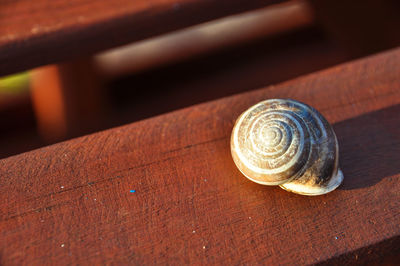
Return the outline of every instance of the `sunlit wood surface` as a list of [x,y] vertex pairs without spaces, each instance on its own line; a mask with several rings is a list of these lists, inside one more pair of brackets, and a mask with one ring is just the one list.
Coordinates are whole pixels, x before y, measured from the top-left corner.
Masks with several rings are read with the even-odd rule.
[[[274,86],[202,104],[139,122],[82,137],[9,158],[0,160],[0,263],[5,264],[109,264],[207,264],[211,263],[232,264],[307,264],[319,262],[348,263],[376,260],[398,254],[400,227],[400,114],[400,48],[319,72]],[[232,161],[229,143],[233,123],[239,114],[253,104],[268,98],[290,98],[302,101],[316,108],[333,124],[340,145],[340,164],[345,177],[344,184],[335,191],[323,196],[309,197],[292,194],[277,187],[266,187],[251,182],[242,176]]]

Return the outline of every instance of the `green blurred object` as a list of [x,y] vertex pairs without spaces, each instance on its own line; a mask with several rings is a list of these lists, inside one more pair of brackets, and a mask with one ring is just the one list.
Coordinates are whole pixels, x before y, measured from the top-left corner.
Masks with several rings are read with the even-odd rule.
[[23,72],[21,73],[15,74],[3,77],[0,78],[0,93],[3,94],[15,94],[26,93],[29,89],[29,73],[27,72]]

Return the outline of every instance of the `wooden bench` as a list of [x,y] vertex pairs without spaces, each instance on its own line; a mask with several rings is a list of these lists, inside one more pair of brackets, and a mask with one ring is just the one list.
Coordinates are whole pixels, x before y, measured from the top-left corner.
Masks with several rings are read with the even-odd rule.
[[[195,106],[135,123],[64,142],[37,150],[0,160],[0,260],[2,264],[167,264],[269,264],[353,263],[390,258],[392,263],[399,259],[400,233],[400,48],[277,85]],[[275,187],[262,186],[249,181],[241,175],[232,161],[229,143],[233,124],[238,115],[251,105],[268,98],[291,98],[302,101],[316,108],[332,123],[338,137],[340,148],[340,164],[345,176],[344,184],[332,193],[317,197],[308,197],[292,194]]]
[[[226,1],[204,0],[139,0],[127,1],[123,0],[111,1],[75,0],[71,1],[59,0],[49,0],[31,1],[23,0],[21,1],[4,1],[0,3],[0,77],[20,71],[36,68],[31,74],[31,92],[39,136],[47,142],[54,142],[86,132],[94,132],[90,129],[98,126],[107,104],[101,93],[102,83],[107,75],[99,75],[99,65],[94,63],[91,56],[103,50],[166,33],[210,20],[263,7],[268,7],[272,4],[289,1],[277,0],[253,0],[249,1],[233,0]],[[304,16],[295,16],[294,23],[285,22],[283,28],[291,28],[297,24],[309,24],[309,13]],[[123,69],[126,63],[117,60],[118,67],[111,67],[114,72]],[[257,34],[260,30],[253,32],[249,29],[249,35],[245,39]],[[190,53],[179,48],[179,53],[187,55]],[[281,26],[271,28],[281,29]],[[131,58],[127,62],[136,60]],[[57,64],[42,67],[48,64]]]

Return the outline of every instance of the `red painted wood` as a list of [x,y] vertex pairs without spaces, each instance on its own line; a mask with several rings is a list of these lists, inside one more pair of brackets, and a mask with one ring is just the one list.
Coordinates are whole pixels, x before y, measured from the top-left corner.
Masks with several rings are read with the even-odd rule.
[[[400,230],[400,169],[399,165],[400,143],[400,49],[381,54],[263,89],[195,106],[139,122],[61,143],[0,161],[0,258],[2,264],[86,264],[90,263],[181,264],[235,263],[264,264],[306,264],[320,262],[362,262],[390,255],[397,259]],[[340,164],[345,176],[344,184],[332,193],[317,197],[309,197],[292,194],[277,187],[266,187],[247,181],[235,167],[230,154],[229,140],[234,121],[240,113],[251,105],[268,98],[293,98],[314,106],[332,123],[338,137],[340,148]]]
[[1,0],[0,5],[0,76],[38,66],[93,53],[104,49],[113,47],[160,34],[224,16],[270,5],[275,3],[282,2],[282,0],[226,0],[222,1],[208,0],[87,0],[39,0],[35,1],[25,0],[14,1],[10,0]]

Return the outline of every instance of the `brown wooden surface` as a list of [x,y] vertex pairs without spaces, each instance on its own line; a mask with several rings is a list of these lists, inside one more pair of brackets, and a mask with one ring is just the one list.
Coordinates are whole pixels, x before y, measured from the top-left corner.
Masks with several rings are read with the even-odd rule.
[[48,144],[58,142],[65,139],[68,136],[73,136],[98,123],[98,120],[102,119],[103,109],[103,92],[100,79],[95,69],[94,64],[90,58],[81,58],[80,60],[72,61],[55,65],[49,65],[33,69],[30,73],[30,90],[39,133]]
[[204,55],[209,55],[216,52],[258,41],[265,39],[292,34],[297,30],[311,28],[315,22],[313,11],[308,2],[302,1],[287,1],[282,3],[222,18],[173,32],[173,33],[157,36],[103,52],[96,56],[96,60],[97,66],[101,73],[108,79],[115,78],[119,76],[130,75],[159,67],[189,60]]
[[[220,263],[301,264],[319,262],[356,262],[398,253],[400,228],[399,222],[400,216],[400,49],[388,52],[267,88],[199,105],[125,126],[86,136],[9,158],[0,161],[0,257],[2,264],[42,264],[128,263],[145,264]],[[308,103],[318,109],[333,125],[338,137],[340,148],[340,164],[345,176],[344,185],[328,195],[316,197],[301,196],[289,193],[277,187],[266,187],[251,182],[244,178],[235,167],[230,155],[229,140],[233,124],[238,115],[252,104],[271,97],[292,98]]]
[[138,40],[220,17],[265,6],[282,1],[282,0],[189,0],[96,0],[39,0],[35,1],[27,0],[0,0],[0,76],[18,71],[83,55],[91,54],[97,51]]

